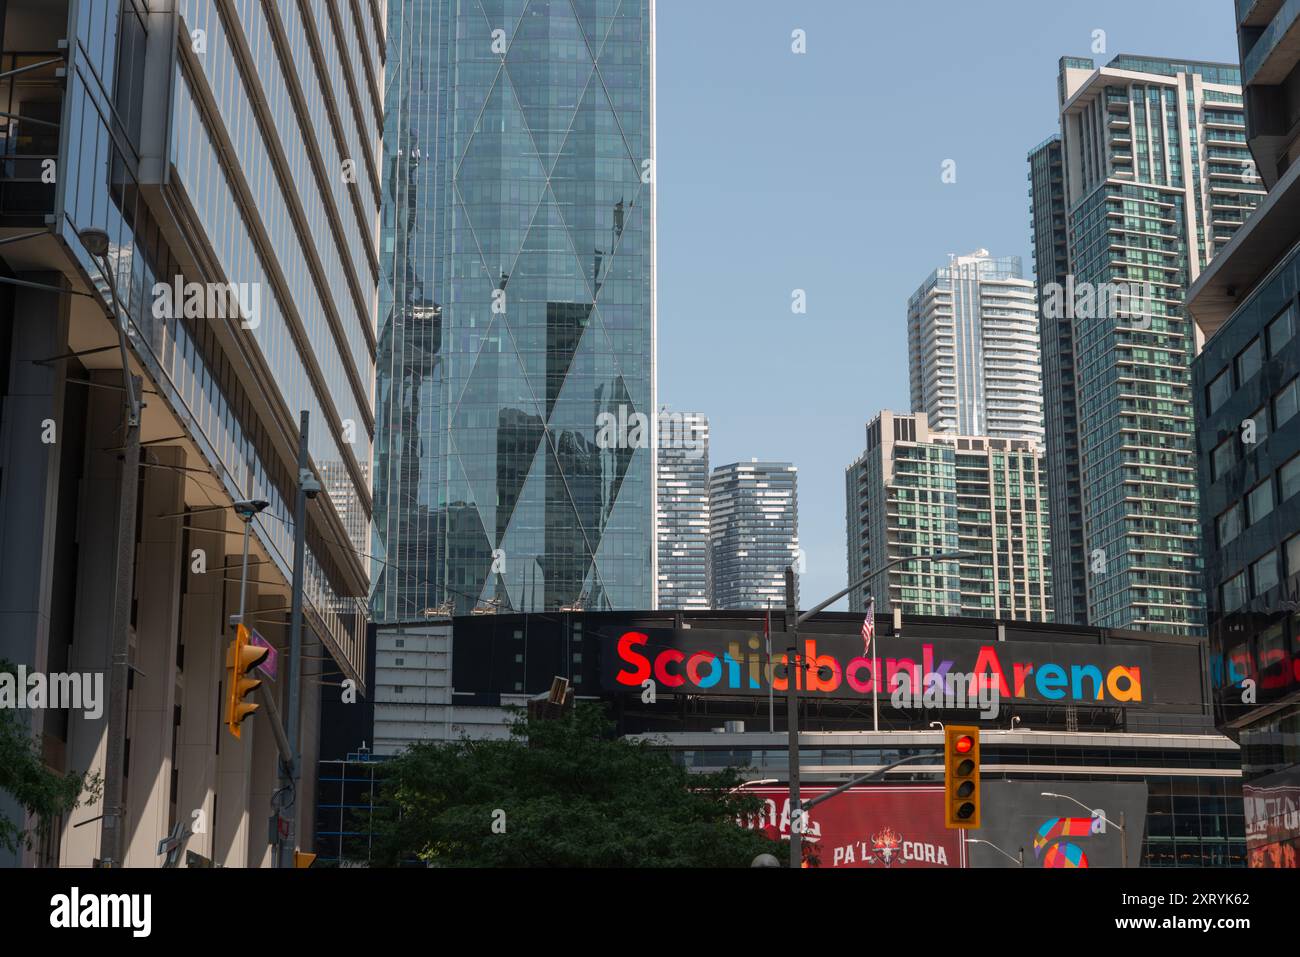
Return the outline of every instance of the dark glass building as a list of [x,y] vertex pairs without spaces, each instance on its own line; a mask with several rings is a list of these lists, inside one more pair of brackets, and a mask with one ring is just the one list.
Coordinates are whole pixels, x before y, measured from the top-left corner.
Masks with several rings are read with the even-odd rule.
[[1268,195],[1189,292],[1189,310],[1207,341],[1194,366],[1195,399],[1213,691],[1219,725],[1241,744],[1248,851],[1251,867],[1300,867],[1300,580],[1300,316],[1300,164],[1294,163],[1300,144],[1296,131],[1300,115],[1300,53],[1282,40],[1300,28],[1300,10],[1294,5],[1241,0],[1237,5],[1248,140],[1255,162],[1248,175],[1268,186]]
[[[1053,536],[1059,547],[1052,551],[1054,621],[1069,624],[1087,623],[1087,601],[1084,539],[1078,444],[1078,425],[1074,365],[1073,322],[1067,318],[1053,320],[1043,317],[1040,310],[1039,329],[1043,382],[1051,384],[1051,400],[1044,403],[1044,413],[1047,483]],[[1064,288],[1069,272],[1067,221],[1061,137],[1055,133],[1029,153],[1031,217],[1035,271],[1040,303],[1047,299],[1049,283]]]
[[597,609],[650,606],[653,591],[654,231],[653,0],[409,0],[389,5],[380,297],[372,614],[379,621],[410,619],[442,605],[540,611],[578,604]]

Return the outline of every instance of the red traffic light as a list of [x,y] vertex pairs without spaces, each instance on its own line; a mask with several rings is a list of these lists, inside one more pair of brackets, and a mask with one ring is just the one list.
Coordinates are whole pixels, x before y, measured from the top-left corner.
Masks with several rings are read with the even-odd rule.
[[968,735],[961,735],[955,742],[954,747],[957,752],[963,754],[969,753],[972,750],[974,742],[972,737]]

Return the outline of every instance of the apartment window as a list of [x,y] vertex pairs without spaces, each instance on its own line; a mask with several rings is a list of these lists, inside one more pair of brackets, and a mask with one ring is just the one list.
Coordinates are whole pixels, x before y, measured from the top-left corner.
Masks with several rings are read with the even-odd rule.
[[1286,501],[1300,491],[1300,456],[1296,456],[1282,466],[1279,472],[1279,479],[1280,501]]
[[1211,456],[1212,481],[1219,481],[1237,462],[1236,439],[1235,434],[1215,448]]
[[404,685],[395,685],[394,688],[394,693],[399,695],[404,693]]
[[1254,597],[1261,595],[1278,584],[1279,579],[1278,554],[1275,549],[1251,565],[1251,579]]
[[1258,372],[1262,365],[1263,353],[1261,341],[1257,336],[1237,357],[1235,361],[1238,387],[1244,384]]
[[1274,427],[1279,428],[1293,417],[1300,409],[1300,377],[1290,381],[1275,397],[1273,401],[1274,409]]
[[[404,666],[404,658],[395,658],[395,666]],[[797,685],[797,679],[796,683]],[[797,674],[796,677],[797,678]]]
[[1242,528],[1241,513],[1241,503],[1237,503],[1219,516],[1216,522],[1217,539],[1219,547],[1223,547],[1240,535]]
[[1271,322],[1266,331],[1270,356],[1277,355],[1281,348],[1293,338],[1295,331],[1295,308],[1292,304],[1280,315]]
[[404,639],[398,638],[395,642],[396,647],[400,648],[404,648]]
[[1253,526],[1271,513],[1274,507],[1274,497],[1271,479],[1255,487],[1247,496],[1247,509],[1248,525]]
[[1287,575],[1300,575],[1300,534],[1295,534],[1287,539],[1287,544],[1281,547],[1286,554],[1287,566]]
[[1300,574],[1300,535],[1296,535],[1287,540],[1284,546],[1285,551],[1286,573],[1289,576]]
[[1246,588],[1246,573],[1242,572],[1230,579],[1222,586],[1221,597],[1222,608],[1224,612],[1231,612],[1241,607],[1245,602],[1247,597]]
[[1207,386],[1207,413],[1212,414],[1221,407],[1231,394],[1233,389],[1230,369],[1225,369]]
[[1243,422],[1243,444],[1248,452],[1262,443],[1269,437],[1269,423],[1268,404],[1257,409],[1248,417],[1248,421],[1253,423],[1254,427],[1253,442],[1244,442],[1245,437],[1250,433],[1244,431],[1245,422]]

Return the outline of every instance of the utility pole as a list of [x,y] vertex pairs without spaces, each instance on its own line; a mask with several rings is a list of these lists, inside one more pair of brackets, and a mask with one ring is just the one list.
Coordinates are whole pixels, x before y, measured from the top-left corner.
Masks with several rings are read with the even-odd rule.
[[[965,551],[924,555],[905,556],[887,563],[876,572],[869,573],[801,615],[796,610],[794,569],[787,565],[785,572],[785,629],[790,639],[786,665],[789,784],[789,798],[791,829],[790,852],[790,867],[798,868],[802,867],[802,846],[801,833],[804,823],[803,809],[800,798],[800,772],[798,730],[798,677],[805,665],[796,666],[799,625],[815,616],[832,604],[867,583],[869,579],[897,565],[914,561],[931,562],[950,561],[970,556]],[[879,680],[873,666],[873,684]]]
[[290,648],[287,679],[288,697],[287,735],[291,756],[281,767],[281,787],[287,789],[288,799],[282,811],[289,833],[288,842],[281,837],[277,855],[279,867],[291,867],[293,851],[298,845],[295,814],[295,805],[301,777],[301,722],[300,718],[302,635],[306,516],[307,499],[314,496],[321,488],[308,466],[309,412],[303,409],[300,413],[300,430],[298,456],[298,475],[295,508],[295,528],[291,599]]
[[785,570],[785,629],[790,639],[786,664],[787,694],[787,715],[790,825],[790,868],[802,867],[802,842],[803,816],[800,794],[800,772],[798,734],[798,676],[802,667],[796,664],[798,648],[798,620],[793,566],[787,566]]

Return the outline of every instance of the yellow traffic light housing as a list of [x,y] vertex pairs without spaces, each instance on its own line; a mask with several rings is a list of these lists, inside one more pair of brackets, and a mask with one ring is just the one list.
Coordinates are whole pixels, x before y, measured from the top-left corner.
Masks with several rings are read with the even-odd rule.
[[240,725],[243,720],[258,710],[258,704],[243,700],[263,684],[261,680],[247,677],[247,672],[261,663],[269,655],[269,648],[251,644],[249,629],[240,623],[236,630],[236,638],[227,651],[227,678],[225,723],[231,734],[237,738],[241,737]]
[[949,829],[974,829],[980,827],[980,755],[979,728],[974,726],[950,726],[944,728],[945,804],[945,827]]

